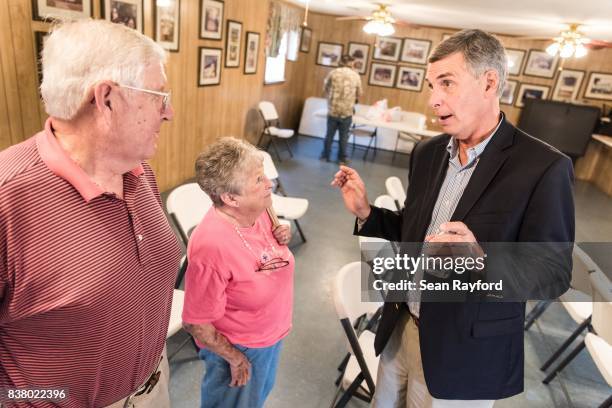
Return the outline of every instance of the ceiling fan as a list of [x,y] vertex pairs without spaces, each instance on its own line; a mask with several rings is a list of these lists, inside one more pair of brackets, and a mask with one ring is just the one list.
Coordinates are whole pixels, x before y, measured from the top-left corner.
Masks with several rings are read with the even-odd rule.
[[568,29],[561,31],[559,36],[554,38],[546,37],[517,37],[520,39],[543,40],[552,40],[553,42],[546,49],[547,53],[554,56],[558,54],[562,58],[567,58],[571,57],[580,58],[587,54],[587,49],[597,50],[605,48],[612,48],[612,42],[587,38],[579,30],[580,25],[576,23],[571,23]]
[[366,17],[362,16],[349,16],[336,18],[337,21],[362,20],[368,21],[363,28],[364,32],[381,36],[385,36],[392,35],[395,31],[394,25],[408,25],[416,27],[416,25],[397,20],[392,16],[387,4],[379,3],[371,15]]

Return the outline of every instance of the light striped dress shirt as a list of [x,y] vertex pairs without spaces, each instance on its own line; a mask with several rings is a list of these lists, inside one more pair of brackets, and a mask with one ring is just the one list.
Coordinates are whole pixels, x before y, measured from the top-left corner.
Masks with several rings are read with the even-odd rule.
[[[492,138],[499,128],[503,120],[503,115],[501,115],[498,125],[488,137],[476,145],[467,150],[467,161],[465,165],[461,165],[459,158],[459,150],[458,143],[453,136],[446,147],[449,154],[449,161],[446,176],[440,189],[434,208],[429,226],[427,230],[426,235],[434,234],[438,232],[440,225],[450,220],[477,165],[481,155]],[[411,314],[418,317],[420,309],[420,299],[419,282],[423,277],[423,271],[420,267],[415,273],[415,277],[414,282],[417,282],[417,290],[413,290],[409,291],[408,304]]]

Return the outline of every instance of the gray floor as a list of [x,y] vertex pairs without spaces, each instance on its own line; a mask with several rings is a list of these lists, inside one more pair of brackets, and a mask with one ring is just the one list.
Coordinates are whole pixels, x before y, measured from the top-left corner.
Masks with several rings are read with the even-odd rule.
[[[337,168],[335,164],[318,161],[322,140],[300,136],[299,141],[293,145],[294,158],[277,163],[281,179],[289,195],[305,197],[310,201],[309,211],[300,222],[309,242],[301,244],[296,236],[292,242],[292,249],[296,259],[294,325],[292,332],[285,341],[275,387],[265,407],[328,407],[335,393],[333,382],[337,373],[336,368],[346,350],[345,338],[335,314],[331,294],[331,283],[335,273],[344,264],[361,259],[357,239],[352,235],[353,219],[345,210],[339,193],[328,185]],[[538,368],[543,362],[576,326],[560,304],[553,304],[525,336],[525,393],[496,403],[495,408],[519,407],[596,407],[612,392],[599,373],[587,352],[583,351],[549,387],[540,383],[544,377]],[[577,241],[590,241],[595,243],[583,246],[600,266],[610,271],[612,266],[611,251],[607,251],[600,243],[610,243],[612,236],[612,200],[588,183],[577,182],[576,191]],[[199,386],[203,372],[203,364],[199,361],[192,346],[188,343],[171,361],[171,379],[170,392],[173,407],[197,407],[199,403]],[[362,160],[363,150],[356,149],[352,166],[360,172],[366,184],[370,200],[384,193],[384,180],[393,174],[405,181],[408,156],[398,156],[392,166],[390,152],[379,152],[374,162]],[[182,331],[169,340],[168,350],[171,354],[187,337]],[[353,399],[348,407],[367,407],[366,403]]]

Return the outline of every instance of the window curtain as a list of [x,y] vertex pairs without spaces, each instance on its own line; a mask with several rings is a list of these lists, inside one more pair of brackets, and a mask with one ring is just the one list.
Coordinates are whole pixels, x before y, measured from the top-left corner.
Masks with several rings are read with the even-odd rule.
[[301,23],[302,16],[302,12],[298,9],[277,1],[271,1],[270,5],[267,25],[266,44],[266,57],[277,57],[283,36],[287,31],[298,31]]

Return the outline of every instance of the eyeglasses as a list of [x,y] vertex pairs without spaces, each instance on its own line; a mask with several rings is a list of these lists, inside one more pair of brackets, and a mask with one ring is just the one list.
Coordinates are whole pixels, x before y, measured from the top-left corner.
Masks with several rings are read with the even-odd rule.
[[258,269],[256,269],[256,272],[258,272],[274,270],[285,267],[285,266],[289,265],[290,262],[279,257],[275,257],[263,263],[260,263]]
[[159,96],[162,96],[162,106],[163,112],[167,110],[170,104],[171,92],[163,92],[157,91],[141,88],[118,84],[118,86],[123,88],[142,92]]

